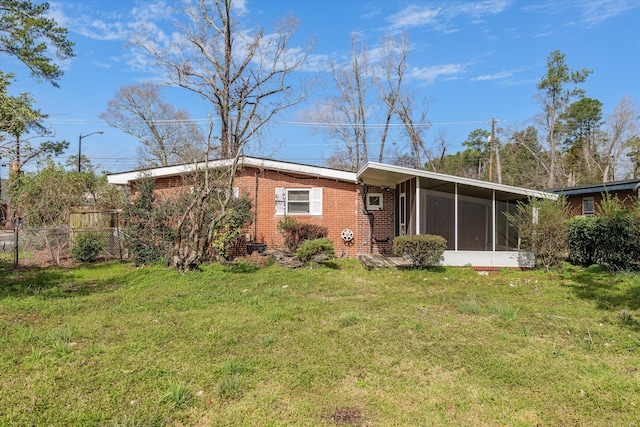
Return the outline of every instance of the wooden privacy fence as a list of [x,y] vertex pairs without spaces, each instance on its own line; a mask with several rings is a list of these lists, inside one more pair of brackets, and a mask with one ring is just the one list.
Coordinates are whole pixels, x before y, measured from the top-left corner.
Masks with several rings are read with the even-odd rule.
[[107,211],[98,209],[94,206],[83,206],[81,207],[73,207],[70,216],[70,222],[69,224],[71,228],[81,229],[104,228],[121,228],[119,222],[119,210],[111,210]]

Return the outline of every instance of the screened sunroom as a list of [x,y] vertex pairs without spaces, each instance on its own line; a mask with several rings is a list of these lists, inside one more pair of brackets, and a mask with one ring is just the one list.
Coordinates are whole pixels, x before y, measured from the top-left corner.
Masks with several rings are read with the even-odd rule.
[[518,230],[509,223],[506,215],[515,213],[518,202],[527,202],[530,197],[556,199],[558,195],[494,183],[419,170],[377,163],[369,163],[356,174],[360,184],[391,189],[394,193],[395,206],[385,208],[393,211],[395,227],[394,235],[434,234],[444,237],[447,241],[443,264],[456,266],[471,265],[477,267],[533,267],[535,261],[530,253],[521,250]]

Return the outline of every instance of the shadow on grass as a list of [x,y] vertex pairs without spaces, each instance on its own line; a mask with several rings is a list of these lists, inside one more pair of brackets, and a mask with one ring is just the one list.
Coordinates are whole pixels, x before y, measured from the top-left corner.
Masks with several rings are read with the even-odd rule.
[[[9,297],[22,297],[39,296],[43,298],[64,298],[87,295],[92,293],[115,289],[118,285],[119,279],[112,277],[105,279],[80,279],[74,275],[74,269],[58,267],[46,267],[27,266],[15,268],[0,269],[0,300]],[[113,263],[91,264],[91,269],[96,272],[96,276],[100,276],[99,271],[113,269]]]
[[625,309],[636,310],[640,309],[640,275],[636,274],[635,275],[592,272],[585,270],[572,276],[572,283],[568,285],[577,296],[582,299],[591,300],[596,302],[597,308],[605,310],[612,310]]
[[433,273],[444,273],[447,271],[446,267],[440,266],[427,266],[422,269],[423,271]]
[[248,264],[249,263],[243,262],[238,262],[234,264],[233,264],[226,268],[226,270],[232,273],[239,274],[253,273],[259,270],[261,268],[260,267]]
[[317,262],[316,265],[326,268],[334,270],[341,270],[341,268],[336,262],[332,261],[320,261],[322,262]]

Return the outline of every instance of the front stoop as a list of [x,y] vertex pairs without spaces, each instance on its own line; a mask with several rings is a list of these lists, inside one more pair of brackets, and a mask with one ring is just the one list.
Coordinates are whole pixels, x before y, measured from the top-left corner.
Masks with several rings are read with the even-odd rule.
[[366,269],[369,270],[384,268],[405,269],[409,269],[414,267],[413,262],[401,257],[391,257],[378,254],[359,254],[358,257],[361,262]]

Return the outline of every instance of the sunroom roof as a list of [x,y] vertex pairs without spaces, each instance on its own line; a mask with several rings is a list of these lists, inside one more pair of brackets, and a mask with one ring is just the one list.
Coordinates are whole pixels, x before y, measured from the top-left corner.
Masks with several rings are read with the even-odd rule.
[[557,200],[558,195],[551,193],[511,186],[473,179],[409,168],[373,162],[368,162],[357,174],[358,180],[364,184],[395,188],[396,185],[415,177],[420,178],[421,187],[436,189],[447,192],[448,184],[457,184],[465,189],[469,193],[475,193],[479,196],[488,191],[493,191],[504,196],[532,197]]

